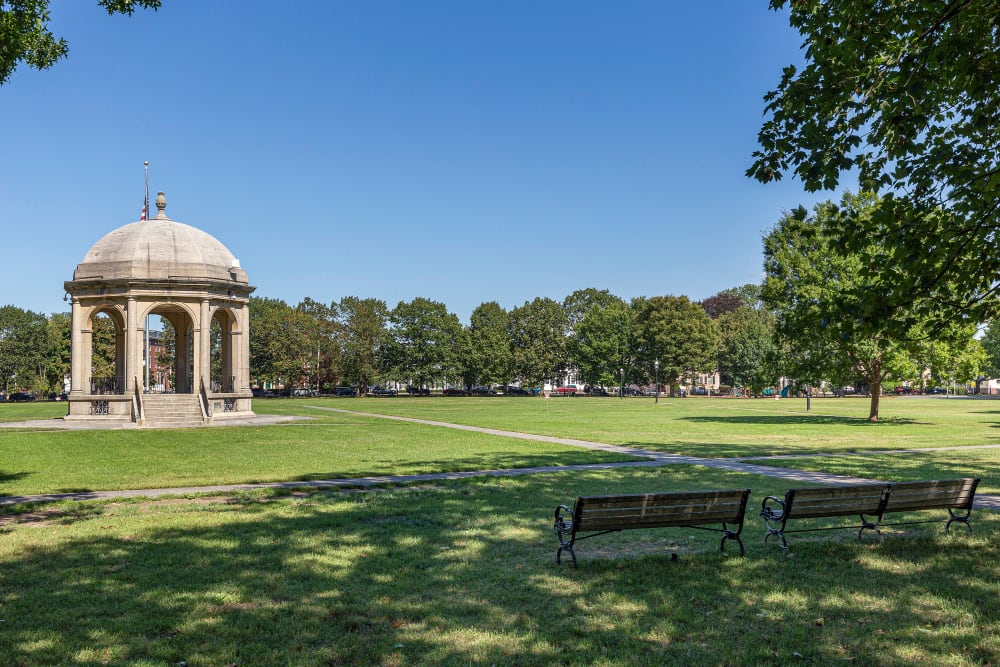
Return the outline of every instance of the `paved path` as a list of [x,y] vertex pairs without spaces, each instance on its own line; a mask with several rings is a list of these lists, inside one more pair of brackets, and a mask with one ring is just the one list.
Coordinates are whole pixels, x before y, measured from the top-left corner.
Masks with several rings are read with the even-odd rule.
[[[365,488],[379,485],[450,480],[489,476],[509,476],[582,470],[636,467],[654,467],[676,464],[693,464],[726,471],[752,473],[796,482],[830,484],[866,483],[873,480],[827,473],[797,470],[757,464],[746,463],[739,459],[716,459],[670,454],[637,448],[587,441],[405,417],[375,414],[320,406],[305,406],[318,410],[368,417],[400,421],[507,437],[573,446],[593,450],[623,454],[644,459],[639,461],[460,472],[377,476],[323,480],[211,486],[69,493],[0,497],[0,506],[24,503],[71,501],[211,493],[225,493],[272,488]],[[1000,496],[976,495],[975,507],[1000,511]],[[934,449],[895,450],[899,452],[934,451]],[[753,457],[757,459],[782,457]]]

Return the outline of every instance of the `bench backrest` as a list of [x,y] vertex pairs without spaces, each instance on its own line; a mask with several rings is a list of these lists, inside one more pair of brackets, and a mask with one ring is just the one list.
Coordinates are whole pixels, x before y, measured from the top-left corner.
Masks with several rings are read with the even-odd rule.
[[962,478],[958,479],[892,483],[885,512],[898,512],[912,510],[941,508],[964,509],[971,509],[976,488],[980,480],[976,478]]
[[886,483],[832,487],[804,488],[792,489],[787,492],[784,503],[784,510],[786,518],[812,518],[854,515],[865,515],[880,516],[883,510],[888,487]]
[[690,492],[672,492],[610,496],[579,497],[574,506],[574,527],[576,531],[616,530],[633,528],[676,527],[721,523],[742,524],[749,489]]

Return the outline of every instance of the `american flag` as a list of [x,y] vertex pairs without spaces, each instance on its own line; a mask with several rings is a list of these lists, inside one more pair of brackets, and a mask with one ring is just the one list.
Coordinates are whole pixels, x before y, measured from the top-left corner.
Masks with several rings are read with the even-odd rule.
[[142,208],[140,217],[140,221],[145,221],[147,218],[147,208],[145,203]]

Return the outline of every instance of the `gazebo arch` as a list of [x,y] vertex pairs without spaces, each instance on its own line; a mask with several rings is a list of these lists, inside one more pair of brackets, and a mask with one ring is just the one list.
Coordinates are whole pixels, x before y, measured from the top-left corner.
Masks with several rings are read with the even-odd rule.
[[[158,193],[156,218],[133,223],[112,231],[94,245],[64,287],[72,299],[72,376],[67,419],[131,421],[139,425],[197,424],[230,417],[252,416],[249,370],[249,296],[254,291],[238,261],[218,240],[203,231],[166,218],[164,193]],[[171,395],[154,393],[143,371],[147,368],[146,323],[152,314],[168,321],[176,332],[175,367]],[[115,382],[94,383],[91,361],[94,317],[106,312],[116,325]],[[211,370],[212,356],[211,325],[214,318],[224,331],[220,348],[223,373],[213,379]]]
[[[125,361],[125,314],[119,306],[113,302],[95,303],[86,310],[83,331],[82,354],[83,374],[92,394],[101,395],[115,393],[124,385]],[[97,327],[97,323],[99,315],[106,315],[111,321],[114,328],[114,342],[115,356],[113,362],[114,372],[110,375],[95,375],[93,368],[93,357],[95,353],[94,333]]]

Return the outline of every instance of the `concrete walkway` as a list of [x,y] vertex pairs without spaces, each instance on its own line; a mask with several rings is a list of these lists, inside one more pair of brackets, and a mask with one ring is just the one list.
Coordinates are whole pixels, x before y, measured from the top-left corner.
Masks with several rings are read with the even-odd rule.
[[[405,417],[375,414],[321,406],[305,406],[313,409],[351,415],[400,421],[506,437],[565,445],[638,457],[644,459],[639,461],[441,473],[377,476],[323,480],[211,486],[68,493],[0,497],[0,506],[27,503],[120,499],[130,497],[152,497],[235,492],[274,488],[366,488],[381,485],[453,480],[487,476],[511,476],[544,473],[636,467],[655,467],[680,464],[698,465],[725,471],[750,473],[804,483],[829,484],[864,483],[874,481],[870,479],[746,463],[739,459],[717,459],[669,454],[637,448],[587,441]],[[975,508],[1000,511],[1000,496],[976,495]],[[891,452],[937,451],[937,448]],[[753,457],[758,460],[766,458],[793,458],[786,457]],[[890,452],[879,451],[870,454],[884,454]],[[957,449],[943,446],[942,450]]]

